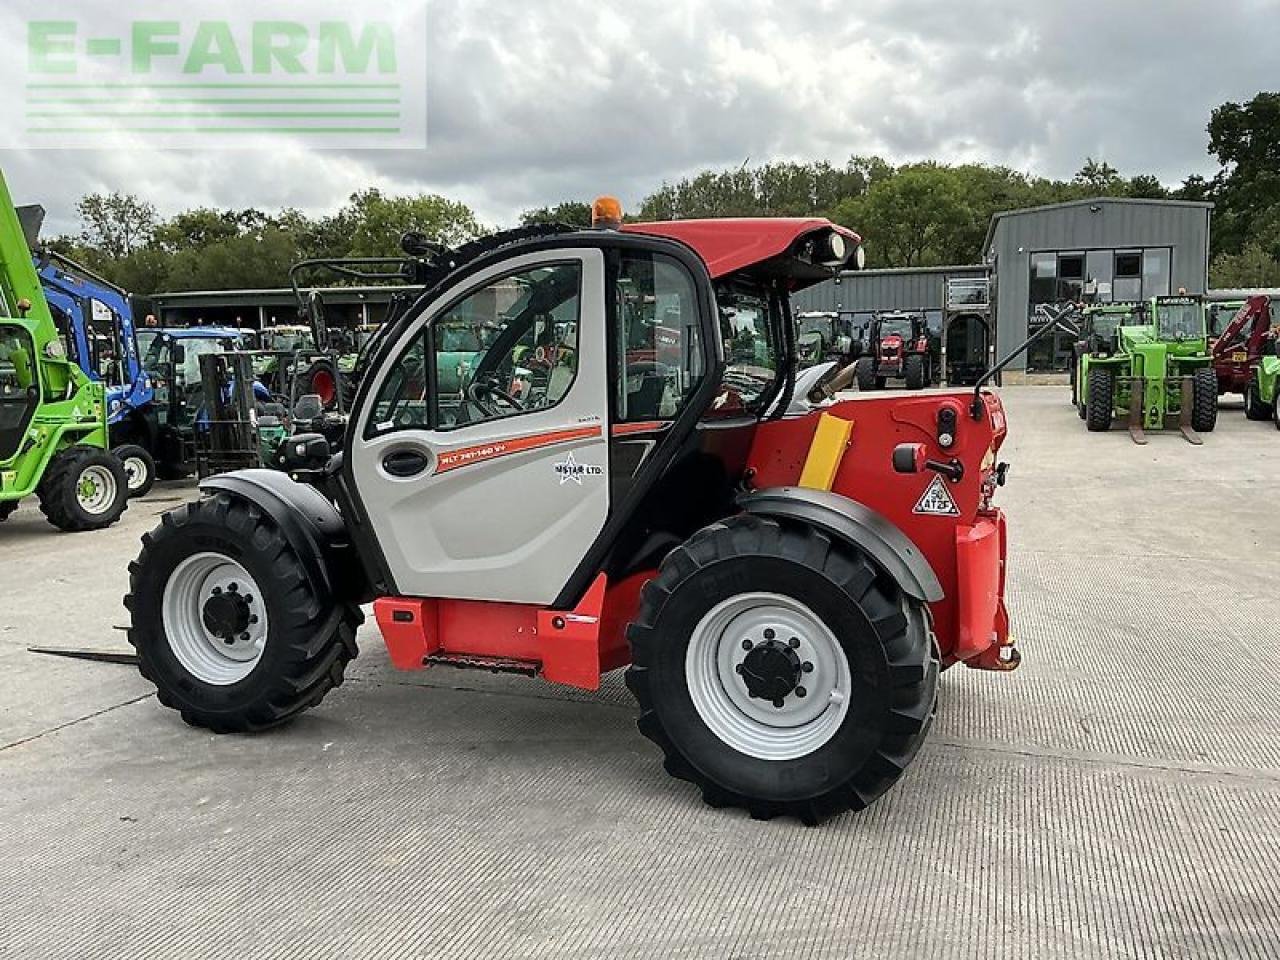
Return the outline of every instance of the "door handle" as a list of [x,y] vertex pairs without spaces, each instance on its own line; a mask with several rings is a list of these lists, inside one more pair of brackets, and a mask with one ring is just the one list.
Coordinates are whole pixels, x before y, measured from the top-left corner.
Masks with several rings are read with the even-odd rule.
[[410,478],[425,472],[430,464],[430,459],[424,454],[416,451],[402,450],[387,455],[382,462],[383,468],[389,475],[399,478]]

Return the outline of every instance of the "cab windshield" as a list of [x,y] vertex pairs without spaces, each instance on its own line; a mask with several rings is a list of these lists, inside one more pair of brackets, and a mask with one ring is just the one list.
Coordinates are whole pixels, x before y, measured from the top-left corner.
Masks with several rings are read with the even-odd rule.
[[1205,312],[1201,304],[1191,301],[1184,302],[1157,302],[1157,332],[1161,340],[1186,340],[1205,337]]
[[898,336],[905,340],[911,339],[912,333],[912,319],[908,317],[882,317],[880,335],[882,339],[889,336]]
[[272,331],[263,334],[264,349],[273,352],[289,353],[305,351],[314,349],[313,339],[309,331]]

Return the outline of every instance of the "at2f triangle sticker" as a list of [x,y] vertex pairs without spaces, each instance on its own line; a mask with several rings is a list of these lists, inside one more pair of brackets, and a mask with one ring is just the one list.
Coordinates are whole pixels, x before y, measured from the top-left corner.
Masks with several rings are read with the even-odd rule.
[[958,507],[942,477],[936,475],[922,496],[913,510],[914,514],[952,517],[961,515]]

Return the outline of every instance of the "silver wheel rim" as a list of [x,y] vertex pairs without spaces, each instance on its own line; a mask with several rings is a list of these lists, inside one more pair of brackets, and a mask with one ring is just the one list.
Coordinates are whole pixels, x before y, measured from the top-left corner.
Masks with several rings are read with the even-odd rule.
[[[711,732],[726,745],[745,755],[764,760],[785,761],[807,756],[825,745],[842,726],[850,706],[852,679],[848,658],[832,631],[805,605],[789,597],[770,593],[749,593],[726,599],[707,613],[693,630],[686,653],[686,682],[693,705]],[[752,650],[781,645],[790,650],[801,665],[797,688],[780,700],[782,705],[752,696],[741,672]]]
[[109,511],[115,502],[118,491],[116,476],[106,466],[90,465],[81,472],[77,481],[76,493],[78,505],[89,515],[100,515]]
[[[248,677],[261,659],[268,636],[268,620],[265,601],[257,583],[238,562],[218,553],[200,553],[187,558],[174,569],[166,584],[162,601],[163,628],[169,647],[180,664],[198,680],[216,686],[232,685]],[[247,621],[231,636],[213,632],[206,617],[207,606],[214,597],[234,597],[237,608],[243,610]]]
[[144,461],[137,456],[126,458],[123,463],[127,478],[128,488],[131,493],[140,489],[145,485],[148,472]]

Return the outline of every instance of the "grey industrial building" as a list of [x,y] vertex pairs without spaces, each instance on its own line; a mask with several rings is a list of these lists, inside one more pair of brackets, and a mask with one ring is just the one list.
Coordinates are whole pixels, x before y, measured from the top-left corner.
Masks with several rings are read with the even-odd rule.
[[[1099,197],[999,213],[993,217],[982,250],[974,252],[979,262],[969,266],[851,272],[796,297],[796,309],[861,313],[886,310],[919,310],[940,318],[947,279],[990,276],[995,322],[995,353],[1004,354],[1021,344],[1035,327],[1038,304],[1085,301],[1106,302],[1141,299],[1185,291],[1196,295],[1207,292],[1212,203]],[[1066,369],[1070,354],[1069,339],[1061,333],[1048,336],[1010,368],[1039,373]]]

